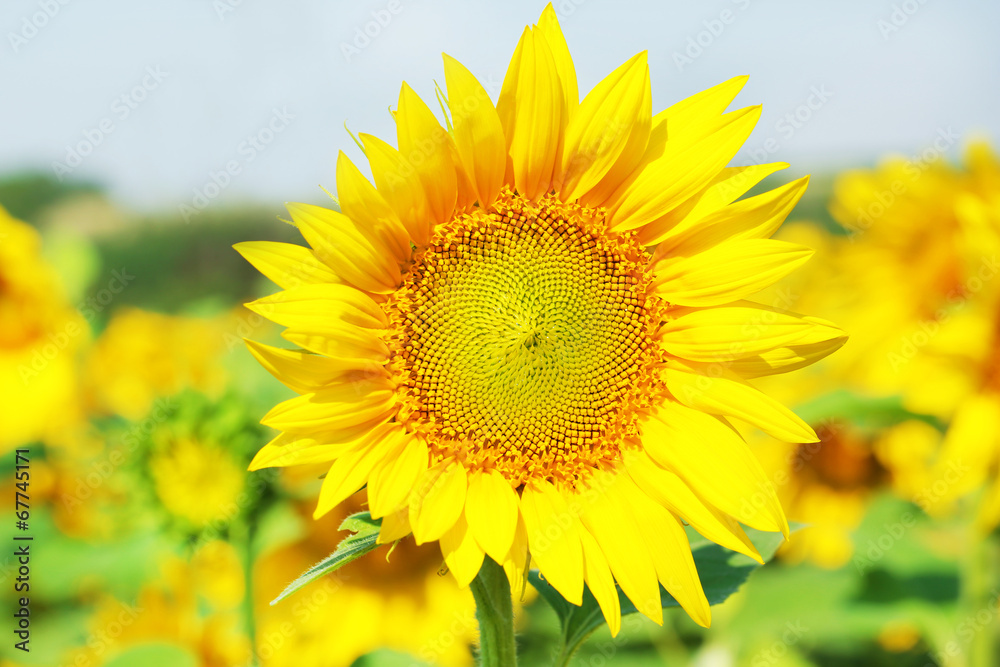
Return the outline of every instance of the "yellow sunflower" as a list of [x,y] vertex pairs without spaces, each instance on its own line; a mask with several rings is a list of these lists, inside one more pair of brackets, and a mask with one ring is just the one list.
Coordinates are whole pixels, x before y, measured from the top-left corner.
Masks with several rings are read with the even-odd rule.
[[218,358],[224,351],[225,336],[230,332],[225,318],[208,319],[162,314],[128,307],[115,314],[88,354],[85,369],[90,407],[93,412],[111,412],[137,421],[147,414],[158,397],[173,395],[186,387],[210,394],[217,392],[225,385],[226,373]]
[[391,542],[412,533],[418,544],[437,541],[450,571],[462,586],[471,582],[489,555],[520,589],[529,562],[570,602],[579,604],[586,581],[615,634],[621,625],[615,581],[643,614],[661,623],[660,583],[704,626],[711,621],[681,519],[721,544],[760,559],[738,522],[767,531],[788,531],[774,488],[728,419],[732,416],[786,440],[810,441],[816,434],[793,413],[753,388],[745,379],[800,368],[840,347],[845,335],[831,324],[742,300],[799,267],[812,253],[804,247],[769,239],[804,191],[806,178],[752,198],[737,199],[783,164],[726,168],[759,117],[759,106],[724,112],[747,79],[739,76],[653,115],[645,52],[624,63],[579,102],[574,66],[551,5],[536,25],[523,30],[496,105],[466,67],[445,55],[445,128],[406,83],[394,111],[398,147],[366,134],[360,136],[375,185],[341,152],[336,174],[339,211],[297,203],[288,210],[310,247],[265,242],[239,244],[238,251],[285,290],[248,306],[282,326],[292,351],[249,342],[258,360],[300,396],[277,406],[261,421],[283,432],[260,452],[252,468],[331,460],[314,515],[322,516],[366,484],[370,514],[382,519],[380,542]]
[[843,266],[850,267],[865,309],[892,311],[891,327],[867,330],[865,344],[847,357],[855,360],[845,378],[855,385],[874,392],[901,394],[908,409],[938,417],[950,425],[935,461],[928,466],[922,485],[911,490],[916,501],[929,510],[944,509],[969,491],[990,484],[979,512],[979,524],[985,531],[997,527],[1000,517],[1000,352],[1000,162],[984,143],[969,147],[964,168],[955,168],[942,159],[925,162],[894,159],[873,170],[852,171],[839,178],[832,210],[849,230],[854,248],[844,249]]
[[[387,558],[378,555],[352,562],[319,585],[302,590],[284,604],[269,604],[293,579],[335,550],[343,535],[336,529],[348,514],[363,509],[356,497],[308,526],[305,536],[259,557],[255,565],[254,580],[257,593],[257,656],[265,667],[324,664],[333,667],[347,667],[368,652],[384,647],[414,656],[418,660],[444,667],[461,667],[472,664],[471,648],[476,636],[475,606],[468,588],[461,588],[449,577],[439,576],[441,553],[429,543],[421,546],[402,541]],[[295,510],[307,517],[313,507],[296,502]]]
[[78,351],[89,338],[89,329],[84,319],[68,302],[55,271],[41,256],[41,238],[33,227],[15,219],[0,206],[0,349],[0,454],[16,447],[59,435],[63,429],[77,424],[81,418],[76,367]]

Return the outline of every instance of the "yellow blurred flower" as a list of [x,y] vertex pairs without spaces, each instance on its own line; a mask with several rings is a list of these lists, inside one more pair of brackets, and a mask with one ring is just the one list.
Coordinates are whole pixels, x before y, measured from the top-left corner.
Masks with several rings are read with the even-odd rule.
[[82,316],[67,301],[56,273],[41,255],[41,238],[34,228],[13,218],[0,206],[0,346],[0,439],[0,454],[17,446],[52,437],[81,419],[76,368],[76,355],[89,336],[89,330]]
[[[358,657],[378,648],[393,649],[434,665],[461,666],[473,663],[469,649],[476,637],[475,605],[468,588],[460,588],[453,579],[437,573],[443,564],[441,553],[432,545],[416,546],[411,540],[401,540],[387,558],[387,547],[351,563],[272,607],[268,603],[301,573],[334,551],[345,535],[336,529],[349,512],[362,509],[356,502],[316,521],[304,521],[309,534],[258,559],[255,571],[258,616],[257,655],[264,667],[319,665],[327,667],[350,666]],[[304,502],[298,509],[305,518],[311,513]]]
[[160,577],[144,586],[135,600],[123,601],[109,596],[100,602],[90,622],[88,644],[72,653],[64,664],[103,665],[130,649],[153,644],[178,646],[196,658],[198,667],[228,667],[249,664],[251,652],[249,640],[242,625],[241,611],[233,608],[243,599],[243,569],[230,544],[211,540],[200,547],[189,562],[172,556],[163,563]]
[[240,496],[244,487],[245,473],[243,467],[220,445],[190,438],[168,435],[160,439],[159,450],[153,455],[150,464],[156,495],[168,512],[200,529],[215,521],[227,521],[238,513]]
[[93,347],[86,364],[87,386],[92,409],[121,415],[131,419],[140,419],[146,414],[157,397],[171,395],[185,388],[191,388],[207,393],[220,391],[226,382],[226,374],[220,362],[228,329],[223,318],[205,319],[167,315],[129,308],[116,313]]
[[892,311],[893,320],[885,327],[869,326],[855,337],[855,349],[834,364],[853,358],[855,367],[866,369],[845,378],[872,392],[902,394],[906,406],[915,412],[936,415],[950,424],[939,453],[918,492],[928,510],[944,509],[959,497],[989,482],[978,520],[983,530],[1000,524],[1000,482],[996,481],[1000,458],[1000,198],[1000,162],[985,144],[974,144],[967,152],[964,167],[954,167],[940,159],[927,162],[889,161],[877,169],[848,172],[838,181],[832,211],[850,231],[843,254],[844,268],[852,273],[867,312]]

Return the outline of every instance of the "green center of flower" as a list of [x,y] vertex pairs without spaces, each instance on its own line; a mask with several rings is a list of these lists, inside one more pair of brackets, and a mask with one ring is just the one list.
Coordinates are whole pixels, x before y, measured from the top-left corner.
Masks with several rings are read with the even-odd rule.
[[597,212],[547,199],[534,206],[514,195],[502,200],[490,211],[463,216],[436,233],[429,246],[419,255],[390,308],[398,329],[392,339],[403,362],[397,367],[406,400],[402,416],[415,429],[425,432],[437,457],[457,456],[468,464],[498,469],[518,485],[531,476],[569,477],[614,455],[624,432],[634,430],[634,409],[650,379],[650,338],[659,319],[642,270],[648,260],[641,246],[630,237],[607,235]]

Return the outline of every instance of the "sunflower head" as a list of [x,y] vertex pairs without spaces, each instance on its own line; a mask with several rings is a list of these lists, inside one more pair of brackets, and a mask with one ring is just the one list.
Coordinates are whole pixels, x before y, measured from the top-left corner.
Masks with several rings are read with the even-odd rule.
[[449,569],[463,585],[473,580],[486,554],[503,565],[518,588],[530,564],[572,603],[579,603],[586,582],[615,632],[621,627],[616,582],[646,615],[661,621],[660,583],[702,624],[709,624],[709,613],[681,520],[721,544],[759,558],[738,522],[771,531],[788,530],[774,490],[728,418],[733,417],[796,443],[816,438],[812,430],[788,410],[754,389],[745,379],[800,368],[840,347],[844,333],[827,322],[743,300],[801,265],[812,253],[805,247],[769,239],[804,191],[807,178],[748,199],[741,196],[784,164],[726,167],[759,118],[759,106],[724,112],[746,80],[739,76],[653,115],[646,54],[635,55],[579,100],[574,66],[551,5],[520,37],[496,104],[466,67],[445,55],[444,126],[410,87],[403,84],[395,111],[396,145],[360,134],[374,184],[341,152],[336,177],[338,211],[296,203],[288,210],[310,247],[265,242],[238,244],[238,251],[285,290],[247,306],[287,328],[283,335],[297,350],[248,343],[259,361],[300,396],[275,407],[262,421],[283,433],[260,451],[251,468],[330,461],[315,514],[322,515],[365,486],[371,515],[382,520],[380,542],[391,542],[412,533],[417,543],[438,541]]

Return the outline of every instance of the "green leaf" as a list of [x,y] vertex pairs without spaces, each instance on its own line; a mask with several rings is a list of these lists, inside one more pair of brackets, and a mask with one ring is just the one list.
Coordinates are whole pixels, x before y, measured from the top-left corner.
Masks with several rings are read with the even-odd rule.
[[[689,529],[691,549],[709,605],[719,604],[735,593],[760,564],[746,556],[729,550],[709,541]],[[529,579],[540,594],[555,611],[562,627],[563,646],[560,653],[567,660],[590,634],[604,623],[604,617],[594,596],[585,585],[582,604],[577,606],[567,601],[533,569],[529,574]],[[747,528],[746,532],[765,561],[771,559],[783,540],[781,533],[768,533]],[[637,612],[636,608],[619,587],[618,592],[622,616]],[[676,607],[680,604],[661,586],[660,593],[663,608]]]
[[318,578],[332,572],[372,551],[379,546],[376,542],[380,530],[381,520],[372,519],[368,512],[361,512],[347,517],[340,526],[339,530],[350,530],[353,534],[342,541],[334,553],[313,566],[287,587],[269,604],[274,605]]
[[906,409],[901,396],[869,397],[841,389],[820,396],[795,407],[795,412],[808,423],[815,425],[831,419],[843,420],[864,432],[878,432],[888,427],[910,420],[920,420],[943,431],[943,424],[936,418],[932,416],[916,413]]
[[137,665],[143,665],[143,667],[197,667],[199,660],[186,649],[176,645],[161,643],[152,643],[136,646],[128,649],[124,652],[119,654],[105,664],[106,667],[129,667]]

